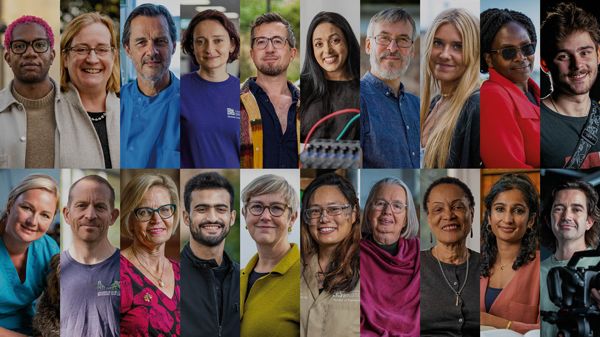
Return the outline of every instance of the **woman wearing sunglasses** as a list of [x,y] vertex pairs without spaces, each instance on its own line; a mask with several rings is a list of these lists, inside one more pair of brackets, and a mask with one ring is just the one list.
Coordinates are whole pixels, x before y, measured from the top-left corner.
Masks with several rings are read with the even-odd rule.
[[360,336],[360,295],[359,274],[360,208],[356,192],[352,184],[346,179],[334,173],[328,173],[319,176],[310,183],[304,192],[302,202],[303,215],[301,221],[302,261],[301,294],[301,336]]
[[178,222],[178,190],[172,179],[168,176],[160,174],[143,174],[135,177],[128,183],[122,193],[121,223],[124,227],[123,233],[134,241],[132,245],[121,252],[120,273],[121,304],[120,329],[120,336],[180,336],[180,319],[178,306],[180,298],[179,282],[180,278],[179,263],[165,256],[165,244],[175,232]]
[[535,48],[537,40],[534,26],[530,18],[517,11],[492,8],[481,13],[481,51],[480,72],[489,74],[489,79],[482,84],[481,91],[481,156],[485,167],[502,168],[531,168],[540,166],[540,88],[530,77],[534,63]]
[[297,244],[288,242],[288,236],[297,218],[299,205],[298,193],[282,176],[267,174],[254,179],[242,190],[241,197],[243,205],[242,212],[248,232],[256,244],[257,252],[240,273],[240,335],[245,337],[282,336],[298,336],[300,328],[300,289],[299,285],[300,273],[300,253]]

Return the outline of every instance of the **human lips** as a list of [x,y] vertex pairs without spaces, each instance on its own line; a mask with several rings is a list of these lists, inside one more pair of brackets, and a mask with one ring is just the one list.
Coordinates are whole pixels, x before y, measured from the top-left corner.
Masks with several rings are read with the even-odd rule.
[[97,74],[102,72],[103,70],[104,69],[96,68],[82,68],[81,70],[86,73],[91,74]]
[[575,73],[572,73],[568,75],[567,76],[569,80],[573,82],[577,82],[582,81],[588,76],[589,72],[579,72]]
[[575,223],[568,221],[561,221],[558,226],[559,230],[566,230],[577,229],[577,225]]
[[442,71],[448,71],[452,70],[457,67],[456,66],[451,64],[445,63],[437,63],[435,64],[436,68],[437,68]]
[[394,225],[395,223],[394,219],[390,217],[381,217],[377,219],[377,223],[378,225],[389,226]]
[[20,227],[22,232],[23,232],[28,235],[32,235],[36,233],[37,231],[37,230],[36,226],[30,226],[26,224],[21,224]]
[[530,70],[530,65],[529,63],[525,63],[527,64],[519,65],[515,66],[510,69],[512,69],[519,72],[529,72]]
[[449,224],[448,224],[441,226],[441,230],[449,232],[456,231],[460,230],[461,226],[455,223],[451,223]]
[[317,232],[318,230],[319,234],[323,234],[325,235],[330,234],[336,231],[337,231],[337,227],[329,226],[321,226],[317,227]]
[[41,65],[37,63],[33,62],[25,62],[21,63],[21,68],[37,68],[41,67]]
[[337,62],[339,58],[337,55],[331,55],[333,56],[328,56],[324,58],[323,59],[323,63],[326,64],[333,64],[337,63]]
[[505,233],[509,233],[509,234],[514,232],[518,229],[516,227],[512,226],[497,226],[498,230]]
[[152,227],[150,228],[149,228],[145,231],[151,235],[160,235],[167,231],[165,227]]

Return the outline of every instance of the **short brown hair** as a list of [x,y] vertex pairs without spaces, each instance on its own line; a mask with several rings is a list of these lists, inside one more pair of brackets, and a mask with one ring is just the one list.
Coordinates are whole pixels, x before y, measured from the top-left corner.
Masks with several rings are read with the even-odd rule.
[[283,24],[287,29],[288,36],[287,39],[291,48],[295,48],[296,42],[293,30],[290,23],[280,15],[276,13],[266,13],[259,16],[254,21],[251,25],[251,47],[253,44],[255,36],[254,34],[255,28],[259,26],[264,24],[278,22]]
[[195,15],[184,32],[182,38],[182,49],[184,53],[192,56],[192,60],[195,65],[199,64],[194,55],[194,40],[193,33],[196,26],[201,22],[205,20],[211,20],[219,22],[227,32],[231,40],[235,44],[235,48],[233,52],[229,54],[228,63],[235,61],[238,58],[240,49],[240,38],[235,26],[232,21],[221,12],[216,10],[205,10]]
[[596,18],[590,13],[572,3],[561,3],[549,11],[541,26],[541,35],[543,38],[543,42],[541,45],[541,58],[547,61],[551,61],[557,52],[557,44],[571,34],[575,32],[588,32],[597,47],[600,40],[600,27]]

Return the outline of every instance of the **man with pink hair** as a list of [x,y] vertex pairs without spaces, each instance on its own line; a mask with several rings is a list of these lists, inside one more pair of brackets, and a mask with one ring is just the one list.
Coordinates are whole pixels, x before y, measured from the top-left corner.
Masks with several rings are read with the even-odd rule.
[[54,45],[54,35],[48,23],[41,18],[33,16],[22,16],[9,24],[5,33],[4,42],[4,59],[12,70],[14,78],[8,86],[0,92],[0,168],[26,168],[42,167],[46,168],[58,166],[59,157],[55,150],[58,146],[58,137],[55,114],[58,101],[57,91],[55,82],[50,78],[48,73],[55,56]]

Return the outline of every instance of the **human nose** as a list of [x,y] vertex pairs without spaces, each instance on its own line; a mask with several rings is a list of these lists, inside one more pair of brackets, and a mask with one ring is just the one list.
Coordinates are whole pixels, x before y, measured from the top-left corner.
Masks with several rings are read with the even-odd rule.
[[583,64],[583,58],[576,54],[574,56],[570,58],[571,62],[570,63],[570,67],[572,70],[576,70],[580,68]]
[[396,39],[392,39],[390,43],[387,47],[387,49],[391,52],[393,52],[399,49],[399,47]]
[[512,212],[505,212],[503,220],[504,222],[509,224],[512,223],[514,218]]
[[382,213],[385,214],[390,214],[392,213],[391,208],[391,204],[387,202],[385,202],[382,209]]
[[87,219],[95,219],[97,216],[96,211],[94,207],[88,207],[85,211],[84,213],[84,217]]
[[448,44],[442,48],[441,54],[440,52],[440,57],[446,59],[450,57],[450,50],[451,46]]
[[210,207],[208,211],[206,216],[208,221],[213,222],[217,220],[218,219],[217,215],[217,211],[216,211],[215,207]]
[[97,54],[95,49],[90,49],[86,57],[86,61],[90,62],[94,62],[98,61],[99,58]]

